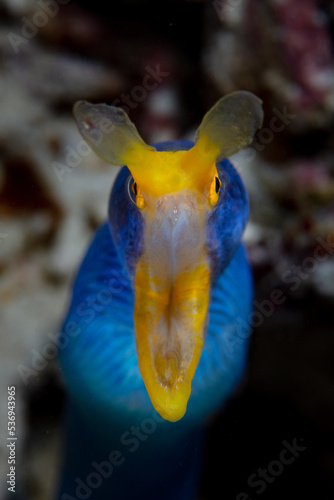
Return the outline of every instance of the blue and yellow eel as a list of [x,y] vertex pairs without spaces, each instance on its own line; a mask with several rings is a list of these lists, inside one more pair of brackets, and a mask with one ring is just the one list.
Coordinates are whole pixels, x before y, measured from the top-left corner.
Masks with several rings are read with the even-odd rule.
[[195,142],[173,141],[150,146],[145,143],[125,112],[117,107],[80,101],[74,105],[74,114],[80,133],[95,153],[112,165],[122,166],[111,192],[108,219],[97,231],[80,268],[73,287],[73,296],[61,333],[59,359],[68,394],[63,470],[57,499],[63,500],[186,500],[195,499],[199,481],[207,422],[222,406],[238,385],[246,366],[250,332],[244,327],[252,310],[253,285],[250,268],[241,239],[249,213],[247,194],[239,174],[227,158],[249,145],[263,122],[262,101],[249,91],[236,91],[222,98],[208,111],[197,131]]

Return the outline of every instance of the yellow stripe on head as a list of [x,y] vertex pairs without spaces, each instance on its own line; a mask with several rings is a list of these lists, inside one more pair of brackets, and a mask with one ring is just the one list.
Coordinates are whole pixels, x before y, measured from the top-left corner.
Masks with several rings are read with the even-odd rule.
[[250,92],[240,91],[221,98],[205,116],[197,132],[197,138],[194,147],[187,151],[158,151],[153,147],[146,144],[140,136],[135,126],[124,111],[120,108],[103,104],[91,104],[80,100],[74,107],[74,113],[80,132],[95,152],[106,161],[115,165],[127,165],[137,183],[143,192],[155,196],[182,190],[186,188],[193,189],[203,192],[208,189],[216,172],[215,166],[216,162],[235,153],[252,142],[255,133],[262,123],[263,114],[260,100]]

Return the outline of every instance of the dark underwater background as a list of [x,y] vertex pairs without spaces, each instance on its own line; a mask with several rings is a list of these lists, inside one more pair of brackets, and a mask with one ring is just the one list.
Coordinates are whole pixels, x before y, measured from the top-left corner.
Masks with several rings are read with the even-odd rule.
[[16,498],[30,500],[52,499],[60,463],[64,390],[55,358],[57,336],[68,302],[73,278],[94,231],[106,217],[108,197],[117,170],[85,150],[72,116],[72,104],[79,99],[123,105],[147,143],[173,139],[192,139],[205,112],[223,95],[242,88],[255,93],[264,103],[265,119],[252,147],[232,158],[246,185],[250,199],[250,220],[244,237],[254,275],[255,295],[252,338],[248,366],[243,383],[211,424],[199,500],[268,500],[310,498],[326,500],[334,499],[334,164],[334,9],[332,1],[300,0],[140,1],[0,0],[0,373],[2,385],[0,404],[0,499],[13,498],[13,493],[7,491],[7,386],[16,386]]

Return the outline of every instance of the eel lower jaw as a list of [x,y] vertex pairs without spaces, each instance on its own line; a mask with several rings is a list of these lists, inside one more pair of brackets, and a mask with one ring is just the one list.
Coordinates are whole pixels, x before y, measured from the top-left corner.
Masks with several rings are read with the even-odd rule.
[[[137,287],[134,318],[139,368],[152,403],[154,407],[164,419],[171,421],[176,421],[184,417],[191,392],[191,384],[202,352],[206,330],[209,299],[209,273],[206,264],[201,264],[186,273],[181,273],[172,285],[155,290],[151,287],[142,288]],[[141,281],[141,272],[145,274],[147,270],[139,269],[137,276],[137,281]]]

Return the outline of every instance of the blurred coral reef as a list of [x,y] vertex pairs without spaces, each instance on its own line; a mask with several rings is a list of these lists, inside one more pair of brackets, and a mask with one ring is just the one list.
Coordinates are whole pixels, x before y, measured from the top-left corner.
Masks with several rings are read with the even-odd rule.
[[[306,492],[318,487],[316,498],[329,499],[324,490],[334,477],[334,370],[333,366],[334,242],[334,10],[331,1],[299,0],[258,0],[169,1],[118,1],[108,6],[100,1],[0,0],[0,215],[1,378],[4,387],[17,385],[19,470],[18,492],[23,498],[41,500],[52,497],[59,465],[63,392],[54,355],[43,365],[42,351],[55,342],[69,298],[72,280],[95,229],[105,219],[110,188],[117,171],[85,148],[72,118],[72,106],[77,99],[123,105],[147,142],[181,138],[191,139],[205,111],[222,95],[242,88],[254,92],[264,101],[265,123],[251,147],[232,158],[244,180],[250,196],[251,214],[245,238],[254,272],[259,325],[255,324],[247,384],[219,422],[234,432],[220,437],[225,454],[224,471],[230,461],[235,471],[224,487],[231,500],[245,487],[247,476],[265,460],[259,451],[266,449],[268,461],[276,457],[266,447],[271,420],[280,430],[275,434],[284,439],[299,428],[308,435],[311,451],[296,473],[296,484],[304,478]],[[202,499],[214,498],[222,464],[211,458],[209,449]],[[0,430],[0,498],[6,498],[7,463],[6,432],[4,423]],[[302,486],[290,495],[277,487],[262,498],[301,498]],[[6,393],[0,400],[0,422],[6,422]],[[247,449],[242,462],[235,452],[236,442]],[[305,481],[305,472],[312,469],[316,478]],[[235,422],[244,428],[238,437],[237,432]]]

